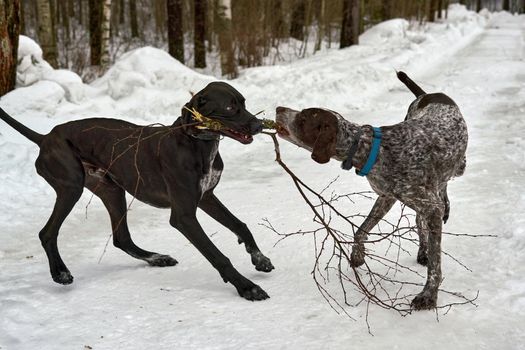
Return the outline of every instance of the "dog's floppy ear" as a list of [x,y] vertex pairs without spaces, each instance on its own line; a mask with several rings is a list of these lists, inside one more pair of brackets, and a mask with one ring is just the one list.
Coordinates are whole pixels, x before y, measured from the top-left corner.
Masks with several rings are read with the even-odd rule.
[[337,118],[333,115],[323,115],[320,121],[319,132],[316,140],[313,146],[311,157],[313,160],[321,164],[329,162],[330,158],[336,154],[337,128]]

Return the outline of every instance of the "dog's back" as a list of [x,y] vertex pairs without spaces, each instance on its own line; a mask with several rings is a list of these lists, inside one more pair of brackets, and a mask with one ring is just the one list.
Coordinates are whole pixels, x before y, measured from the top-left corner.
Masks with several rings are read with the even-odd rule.
[[418,149],[421,149],[422,144],[426,144],[432,148],[438,148],[444,150],[441,154],[444,159],[460,158],[460,162],[453,162],[454,166],[453,176],[461,176],[464,172],[466,165],[466,161],[465,152],[468,139],[466,124],[458,107],[452,99],[443,93],[432,93],[428,94],[403,72],[398,72],[397,75],[400,81],[403,82],[416,97],[409,107],[405,120],[402,127],[410,129],[409,133],[415,138],[414,142],[418,144]]

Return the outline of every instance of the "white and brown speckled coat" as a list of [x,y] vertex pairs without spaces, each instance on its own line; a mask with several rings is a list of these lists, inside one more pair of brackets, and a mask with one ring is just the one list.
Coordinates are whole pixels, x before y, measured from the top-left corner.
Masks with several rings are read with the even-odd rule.
[[[428,268],[427,282],[422,292],[413,300],[412,305],[414,309],[428,309],[436,307],[438,286],[441,282],[441,250],[440,246],[443,221],[447,220],[449,212],[449,204],[447,194],[447,182],[453,177],[462,175],[465,169],[466,161],[465,155],[468,139],[467,127],[458,107],[449,97],[441,93],[427,94],[405,75],[401,71],[398,76],[418,97],[410,106],[405,121],[394,125],[381,127],[382,139],[378,157],[373,167],[366,177],[372,188],[379,196],[370,213],[356,234],[351,259],[352,266],[359,266],[364,263],[365,254],[364,243],[368,233],[392,207],[397,199],[416,211],[420,245],[417,261]],[[358,147],[350,162],[357,169],[361,169],[365,163],[370,152],[373,136],[372,126],[367,125],[361,126],[346,120],[336,112],[318,108],[310,108],[299,112],[285,107],[278,107],[276,120],[286,130],[280,133],[281,137],[312,152],[312,158],[319,163],[326,163],[331,158],[342,161],[346,160],[352,145],[357,139]]]

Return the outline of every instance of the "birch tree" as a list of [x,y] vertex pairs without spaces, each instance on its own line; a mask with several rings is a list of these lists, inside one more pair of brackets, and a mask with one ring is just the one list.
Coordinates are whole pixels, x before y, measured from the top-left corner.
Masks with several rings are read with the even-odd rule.
[[235,60],[233,46],[232,23],[231,0],[219,0],[219,5],[217,8],[217,20],[219,44],[221,67],[222,75],[231,79],[238,76],[237,66]]
[[103,0],[102,8],[101,31],[101,55],[100,62],[101,68],[105,70],[109,66],[110,60],[110,34],[111,12],[111,0]]

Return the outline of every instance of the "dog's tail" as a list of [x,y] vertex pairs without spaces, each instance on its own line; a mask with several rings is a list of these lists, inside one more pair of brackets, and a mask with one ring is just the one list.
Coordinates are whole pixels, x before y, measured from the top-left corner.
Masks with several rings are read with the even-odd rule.
[[0,118],[17,131],[30,140],[40,146],[41,143],[44,136],[30,129],[16,120],[10,116],[0,107]]
[[413,81],[408,77],[406,73],[399,71],[400,72],[396,72],[398,79],[406,85],[413,94],[417,97],[418,97],[423,95],[427,93],[422,89]]

